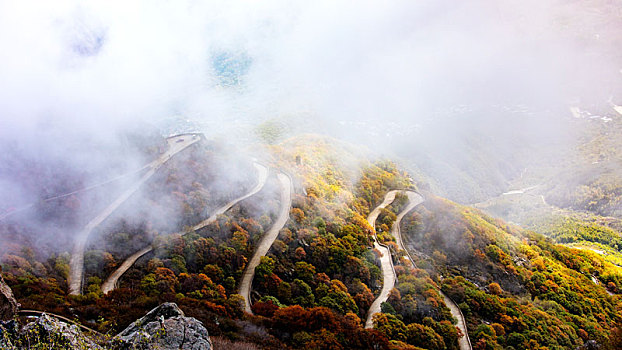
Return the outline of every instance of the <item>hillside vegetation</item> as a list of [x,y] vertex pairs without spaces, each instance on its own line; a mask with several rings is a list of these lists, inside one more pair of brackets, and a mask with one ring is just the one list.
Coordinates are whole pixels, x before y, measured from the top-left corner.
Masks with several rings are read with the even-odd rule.
[[[281,205],[278,182],[273,171],[261,191],[238,204],[203,229],[193,232],[188,226],[205,219],[210,211],[254,186],[251,159],[220,151],[217,145],[203,142],[186,150],[147,184],[145,195],[134,197],[98,229],[85,256],[87,278],[83,297],[67,295],[68,253],[35,254],[29,241],[15,241],[2,255],[3,274],[23,307],[47,310],[72,318],[101,331],[114,333],[162,302],[176,302],[188,316],[198,318],[215,338],[224,344],[271,349],[457,349],[460,332],[438,289],[456,301],[465,315],[474,348],[557,349],[573,348],[591,339],[615,349],[622,308],[619,295],[622,281],[619,269],[588,250],[575,250],[555,245],[549,239],[489,217],[478,211],[428,194],[427,199],[402,221],[402,231],[416,266],[411,266],[388,231],[408,199],[401,195],[379,215],[375,225],[379,240],[390,246],[398,282],[373,320],[373,329],[363,328],[368,309],[383,286],[378,251],[373,249],[372,229],[365,218],[390,189],[417,189],[413,180],[392,161],[375,159],[363,149],[320,136],[306,135],[268,146],[269,154],[260,161],[293,175],[294,191],[288,221],[256,269],[251,294],[252,315],[244,313],[243,297],[237,294],[241,276],[261,237],[271,226]],[[103,296],[100,287],[103,280],[129,255],[150,244],[154,247],[121,278],[119,288]],[[18,220],[2,224],[5,230],[21,231]],[[171,218],[155,215],[165,208],[174,208]],[[232,172],[240,176],[226,177]]]
[[592,339],[613,349],[619,346],[620,319],[622,303],[619,295],[609,295],[618,292],[622,280],[622,270],[590,251],[572,249],[553,244],[548,238],[489,217],[475,209],[463,206],[429,195],[427,199],[406,221],[404,233],[411,248],[426,257],[426,268],[439,282],[446,293],[459,304],[469,323],[469,330],[474,348],[483,349],[510,348],[518,349],[531,348],[565,349],[580,346],[586,341]]
[[[414,187],[411,180],[390,161],[370,161],[358,149],[316,136],[304,136],[270,148],[274,158],[265,161],[295,174],[295,191],[289,221],[257,268],[252,293],[254,316],[244,314],[241,296],[236,294],[241,275],[260,238],[271,224],[278,207],[279,195],[275,177],[271,175],[261,192],[233,208],[212,224],[196,232],[190,232],[185,226],[203,219],[213,207],[253,185],[249,176],[239,178],[239,183],[228,184],[222,174],[233,169],[219,169],[220,159],[213,145],[192,147],[164,169],[147,185],[147,195],[133,198],[123,206],[139,209],[140,216],[128,215],[134,211],[122,210],[108,220],[91,242],[85,258],[87,280],[84,296],[67,296],[68,253],[62,252],[47,256],[35,256],[26,242],[14,246],[3,257],[4,274],[23,307],[42,309],[75,318],[103,332],[118,331],[149,309],[165,301],[175,301],[187,314],[201,320],[212,335],[235,342],[255,343],[264,348],[304,348],[369,349],[410,348],[414,345],[424,346],[430,339],[455,349],[458,332],[449,313],[425,272],[402,268],[399,272],[403,297],[393,294],[375,321],[375,330],[364,329],[363,324],[368,308],[382,286],[377,252],[372,249],[371,230],[364,218],[390,189]],[[103,296],[100,289],[101,282],[128,255],[148,244],[156,248],[137,262],[121,279],[119,288]],[[150,209],[158,210],[165,207],[179,208],[170,221],[149,213]],[[249,162],[239,161],[236,173],[250,175]],[[399,210],[396,205],[383,215],[383,226],[390,224],[390,213]],[[396,321],[404,322],[405,332],[395,332],[390,325]],[[413,302],[418,302],[420,311],[408,310]],[[12,227],[18,231],[19,226],[15,221]]]

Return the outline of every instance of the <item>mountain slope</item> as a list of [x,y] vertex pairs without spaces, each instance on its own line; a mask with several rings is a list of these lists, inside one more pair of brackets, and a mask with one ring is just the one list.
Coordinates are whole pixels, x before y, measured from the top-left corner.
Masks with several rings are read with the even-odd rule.
[[540,346],[559,349],[579,346],[591,338],[602,344],[610,344],[609,334],[620,322],[621,300],[619,296],[610,296],[600,281],[611,280],[620,281],[622,270],[590,252],[571,249],[554,244],[543,236],[507,224],[500,220],[491,218],[475,209],[466,207],[429,195],[426,201],[406,220],[404,233],[408,247],[426,257],[429,264],[426,269],[438,279],[444,291],[458,302],[468,321],[471,338],[475,348],[485,346],[490,348]]

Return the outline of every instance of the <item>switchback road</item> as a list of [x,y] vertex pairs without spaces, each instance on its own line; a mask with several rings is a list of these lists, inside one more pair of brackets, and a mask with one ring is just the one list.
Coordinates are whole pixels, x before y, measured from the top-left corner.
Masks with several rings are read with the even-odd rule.
[[267,233],[263,236],[258,245],[256,250],[244,271],[239,286],[239,294],[243,296],[245,300],[245,312],[252,314],[250,293],[256,268],[260,262],[261,257],[265,255],[268,251],[277,237],[280,231],[285,225],[288,219],[291,206],[291,195],[292,181],[289,176],[279,172],[278,177],[280,184],[281,191],[279,215]]
[[380,252],[380,257],[381,269],[383,276],[383,286],[381,291],[377,298],[373,302],[369,310],[368,310],[365,328],[373,328],[373,315],[381,312],[381,305],[388,297],[395,284],[397,278],[389,248],[385,245],[378,242],[375,227],[376,220],[381,210],[391,204],[394,201],[396,194],[400,191],[394,190],[388,192],[385,196],[384,201],[371,212],[368,217],[367,220],[373,231],[374,239],[374,248]]
[[[236,204],[252,196],[260,191],[265,184],[268,174],[268,168],[260,164],[256,163],[254,165],[257,171],[257,184],[248,192],[242,196],[234,199],[219,208],[215,210],[209,218],[192,227],[193,231],[196,231],[205,227],[215,221],[219,215],[223,214]],[[124,261],[109,277],[102,285],[101,289],[104,294],[106,294],[115,288],[120,277],[142,256],[153,250],[153,246],[148,246],[133,254]]]
[[122,193],[119,197],[88,223],[82,231],[75,237],[74,246],[70,262],[70,274],[68,280],[70,295],[77,295],[81,294],[84,270],[84,251],[89,236],[93,229],[99,225],[106,219],[122,204],[132,195],[164,164],[174,155],[201,139],[198,135],[179,135],[167,139],[169,149],[154,161],[148,165],[149,170],[136,182],[132,186]]
[[[407,257],[413,266],[415,266],[414,260],[403,243],[400,227],[400,223],[404,216],[418,205],[423,203],[424,199],[420,194],[412,191],[405,191],[406,194],[409,200],[409,204],[398,214],[397,218],[392,227],[391,232],[394,237],[399,248],[403,250],[407,253]],[[457,304],[439,289],[437,290],[450,310],[452,315],[457,321],[456,327],[458,327],[464,336],[458,339],[460,350],[471,350],[472,348],[466,326],[466,322],[462,313]]]
[[[368,218],[368,222],[374,230],[374,248],[379,250],[382,255],[380,260],[384,279],[383,287],[380,294],[374,301],[369,309],[365,326],[367,328],[373,328],[373,315],[377,313],[381,312],[381,304],[386,301],[391,290],[395,285],[397,277],[394,268],[389,249],[387,246],[378,243],[375,228],[375,222],[381,210],[393,202],[397,193],[401,191],[394,190],[387,193],[383,202],[371,212]],[[404,245],[401,235],[400,224],[404,216],[418,205],[422,203],[425,199],[419,194],[412,191],[404,191],[409,200],[408,205],[398,214],[394,223],[391,229],[391,233],[394,237],[399,248],[403,250],[407,253],[407,258],[414,267],[415,265],[414,261]],[[470,350],[472,349],[466,326],[466,322],[462,313],[455,302],[438,289],[439,294],[442,296],[452,315],[457,321],[457,326],[465,336],[458,339],[460,350]]]

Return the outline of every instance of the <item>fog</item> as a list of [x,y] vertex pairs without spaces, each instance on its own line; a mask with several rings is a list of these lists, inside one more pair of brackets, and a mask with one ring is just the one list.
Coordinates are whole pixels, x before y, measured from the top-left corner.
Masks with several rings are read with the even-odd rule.
[[[0,182],[2,210],[41,199],[41,193],[22,183],[13,170],[41,160],[55,165],[46,175],[75,171],[89,176],[76,186],[84,186],[138,168],[149,161],[135,149],[128,149],[125,134],[158,131],[165,135],[181,131],[198,131],[233,144],[252,141],[255,125],[274,119],[288,126],[286,133],[319,132],[368,145],[384,154],[398,154],[417,169],[418,157],[439,158],[460,168],[475,156],[458,152],[475,132],[487,138],[482,147],[501,158],[510,155],[524,143],[544,137],[563,140],[570,133],[562,118],[570,118],[567,107],[577,105],[593,108],[608,107],[608,101],[621,104],[620,1],[479,1],[464,3],[452,1],[396,1],[388,4],[369,1],[132,1],[6,1],[0,2],[0,133],[4,153]],[[450,169],[442,176],[453,177]]]
[[568,103],[574,99],[605,101],[619,89],[619,56],[612,44],[618,43],[619,18],[606,12],[616,10],[615,4],[600,2],[527,1],[516,4],[512,2],[479,1],[470,4],[430,1],[400,1],[381,6],[373,2],[305,2],[149,1],[126,2],[106,1],[62,1],[51,4],[42,0],[0,4],[3,54],[1,63],[4,131],[30,131],[49,126],[84,130],[100,136],[100,131],[133,125],[138,119],[154,122],[171,114],[206,122],[225,122],[241,118],[254,120],[310,113],[314,119],[416,122],[437,109],[466,104],[473,106],[520,103],[542,107]]

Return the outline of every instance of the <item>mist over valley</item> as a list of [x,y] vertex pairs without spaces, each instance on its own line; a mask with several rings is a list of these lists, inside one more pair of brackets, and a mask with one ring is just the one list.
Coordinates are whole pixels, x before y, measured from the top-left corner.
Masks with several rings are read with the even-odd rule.
[[0,2],[0,275],[0,348],[243,349],[620,349],[622,342],[622,5],[618,0],[558,1],[398,1],[387,4],[343,1],[295,2],[273,1],[55,1]]

